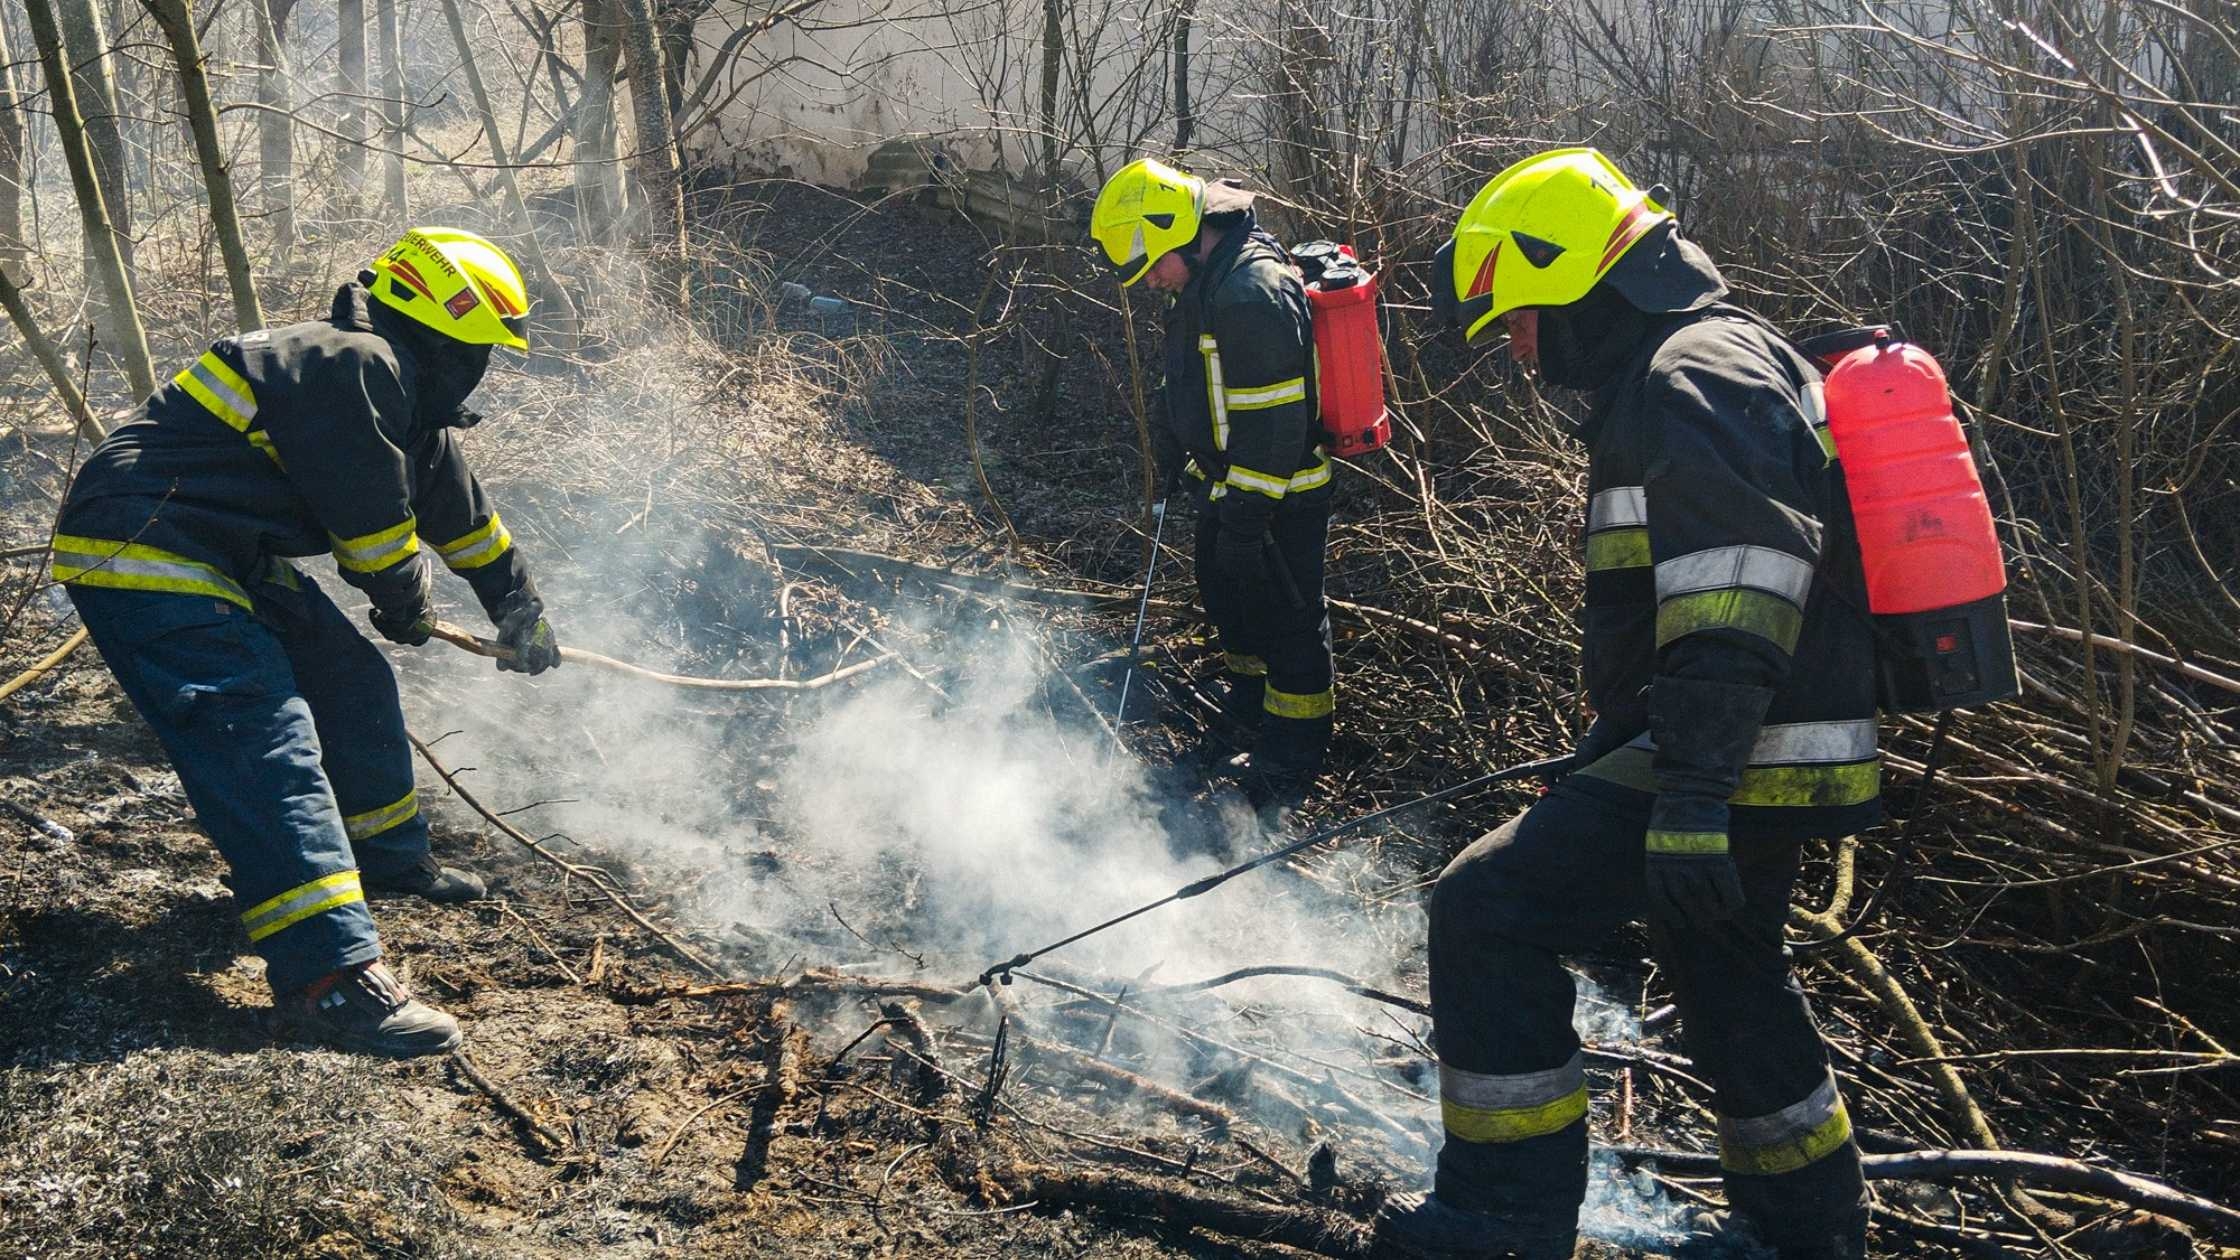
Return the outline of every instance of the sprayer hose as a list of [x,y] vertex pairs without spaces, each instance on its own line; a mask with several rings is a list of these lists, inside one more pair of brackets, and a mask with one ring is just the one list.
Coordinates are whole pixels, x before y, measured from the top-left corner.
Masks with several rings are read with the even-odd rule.
[[[689,676],[658,671],[594,652],[564,646],[560,648],[560,659],[649,681],[687,689],[736,692],[757,691],[814,691],[869,671],[896,658],[891,651],[812,679],[723,679]],[[477,636],[449,622],[434,621],[431,635],[472,654],[498,660],[512,660],[512,649]]]

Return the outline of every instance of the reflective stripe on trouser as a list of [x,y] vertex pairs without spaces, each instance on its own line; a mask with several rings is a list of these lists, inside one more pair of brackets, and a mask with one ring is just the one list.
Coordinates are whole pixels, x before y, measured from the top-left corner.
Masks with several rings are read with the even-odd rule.
[[1231,703],[1258,705],[1258,713],[1233,712],[1239,724],[1260,732],[1252,749],[1257,768],[1275,774],[1312,777],[1321,767],[1332,728],[1334,697],[1328,623],[1323,610],[1324,545],[1329,513],[1328,489],[1289,497],[1270,517],[1269,534],[1280,559],[1300,597],[1295,606],[1279,577],[1258,597],[1249,599],[1222,580],[1212,554],[1220,529],[1220,508],[1202,511],[1195,545],[1200,595],[1226,655]]
[[[1438,1047],[1444,1066],[1487,1079],[1525,1078],[1571,1060],[1581,1049],[1572,1025],[1575,986],[1560,959],[1595,947],[1619,924],[1643,917],[1646,895],[1642,872],[1647,816],[1559,785],[1529,810],[1469,847],[1444,871],[1433,893],[1430,917],[1430,985]],[[1780,935],[1799,858],[1796,845],[1737,838],[1732,845],[1746,895],[1741,912],[1717,933],[1676,932],[1651,926],[1656,958],[1673,985],[1688,1050],[1713,1086],[1720,1115],[1762,1118],[1785,1112],[1829,1080],[1826,1057],[1802,991],[1789,974]],[[1546,1136],[1505,1142],[1473,1141],[1453,1131],[1440,1156],[1440,1195],[1486,1210],[1560,1215],[1562,1224],[1573,1220],[1584,1189],[1584,1124]],[[1730,1193],[1770,1240],[1863,1229],[1863,1182],[1857,1182],[1856,1148],[1846,1138],[1810,1165],[1774,1176],[1728,1172]],[[1533,1097],[1553,1099],[1559,1080],[1544,1078],[1547,1087]],[[1480,1132],[1524,1132],[1535,1126],[1524,1123]],[[1551,1158],[1560,1169],[1535,1169],[1534,1160]]]
[[[163,743],[199,821],[228,862],[228,880],[275,992],[295,990],[335,969],[380,957],[379,937],[359,891],[343,814],[321,761],[321,737],[297,672],[318,666],[313,653],[290,651],[285,632],[230,603],[204,597],[73,585],[69,591],[92,638],[123,690]],[[305,593],[264,581],[253,586],[259,608]]]

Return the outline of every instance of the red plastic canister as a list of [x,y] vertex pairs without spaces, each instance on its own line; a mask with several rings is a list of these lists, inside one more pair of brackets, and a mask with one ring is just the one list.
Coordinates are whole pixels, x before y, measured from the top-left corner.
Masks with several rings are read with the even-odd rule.
[[1871,610],[1878,614],[1914,613],[1973,602],[2003,591],[2007,583],[1992,514],[1964,432],[1954,413],[1945,375],[1935,358],[1920,347],[1884,337],[1841,358],[1825,378],[1827,421],[1843,466],[1855,520]]
[[1832,346],[1821,361],[1834,361],[1823,384],[1825,418],[1847,489],[1876,637],[1879,698],[1885,711],[1934,712],[1989,703],[2019,692],[2004,601],[2005,573],[1994,521],[1967,439],[1953,409],[1946,377],[1932,354],[1876,327],[1821,339]]
[[1320,417],[1334,455],[1353,459],[1381,449],[1390,441],[1391,427],[1383,390],[1382,342],[1377,320],[1378,275],[1354,263],[1350,247],[1338,247],[1344,259],[1307,285],[1315,347]]

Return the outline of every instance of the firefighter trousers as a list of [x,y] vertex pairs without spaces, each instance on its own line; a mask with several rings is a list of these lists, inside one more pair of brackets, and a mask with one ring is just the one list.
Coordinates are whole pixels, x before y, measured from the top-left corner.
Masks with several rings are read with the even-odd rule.
[[246,935],[265,963],[274,993],[284,995],[342,967],[379,958],[382,948],[360,884],[360,867],[375,878],[402,874],[427,859],[428,831],[419,809],[396,683],[387,661],[309,577],[275,561],[264,580],[247,585],[257,612],[224,601],[185,594],[76,586],[67,588],[92,639],[124,692],[161,740],[200,823],[225,858]]
[[[1432,893],[1429,929],[1430,978],[1446,1138],[1438,1163],[1436,1193],[1451,1204],[1535,1227],[1571,1228],[1586,1188],[1588,1098],[1578,1038],[1572,1026],[1574,987],[1560,958],[1590,948],[1618,925],[1645,916],[1645,815],[1559,786],[1527,811],[1470,846],[1445,869]],[[1747,899],[1736,918],[1706,930],[1648,920],[1655,956],[1676,997],[1687,1049],[1716,1094],[1722,1168],[1730,1202],[1771,1245],[1789,1255],[1861,1255],[1868,1204],[1857,1148],[1804,993],[1792,975],[1781,933],[1800,856],[1797,843],[1736,839],[1733,844]]]
[[1270,584],[1266,590],[1244,592],[1222,577],[1214,554],[1221,527],[1217,502],[1202,508],[1195,543],[1195,569],[1202,602],[1225,656],[1225,712],[1243,736],[1259,770],[1304,782],[1320,771],[1331,733],[1335,708],[1331,643],[1324,593],[1325,545],[1330,511],[1329,490],[1325,488],[1290,496],[1275,510],[1268,529]]

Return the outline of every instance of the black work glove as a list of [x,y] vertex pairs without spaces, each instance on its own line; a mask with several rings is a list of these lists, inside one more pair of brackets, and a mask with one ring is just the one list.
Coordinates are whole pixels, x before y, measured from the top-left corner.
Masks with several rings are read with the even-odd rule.
[[[1742,907],[1744,896],[1739,871],[1730,854],[1723,817],[1715,830],[1663,830],[1653,823],[1648,833],[1645,871],[1650,909],[1657,919],[1700,930],[1732,918]],[[1717,812],[1724,816],[1727,806],[1717,803]],[[1701,805],[1689,812],[1706,812]]]
[[415,555],[407,562],[415,569],[398,583],[398,593],[376,602],[369,611],[369,619],[376,630],[390,642],[416,647],[424,645],[431,638],[433,623],[430,602],[432,595],[432,572],[424,555]]
[[537,675],[562,663],[556,636],[544,615],[544,606],[533,589],[525,588],[508,597],[494,612],[498,644],[512,651],[512,658],[498,657],[498,670]]
[[1266,553],[1266,542],[1258,530],[1231,529],[1225,522],[1217,533],[1214,550],[1215,565],[1221,576],[1246,600],[1265,600],[1271,584],[1271,574]]
[[1734,916],[1744,901],[1740,874],[1729,852],[1729,797],[1734,793],[1773,695],[1772,688],[1659,674],[1652,684],[1649,717],[1656,746],[1654,769],[1659,790],[1650,810],[1645,861],[1649,900],[1656,917],[1701,930]]

